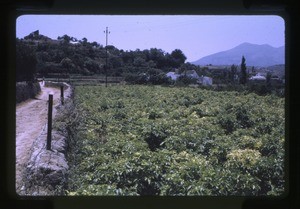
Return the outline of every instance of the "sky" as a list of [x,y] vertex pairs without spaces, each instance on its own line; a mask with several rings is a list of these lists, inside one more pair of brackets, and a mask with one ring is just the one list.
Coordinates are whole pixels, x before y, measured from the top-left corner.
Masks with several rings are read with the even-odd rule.
[[273,15],[251,15],[246,16],[202,15],[24,15],[17,18],[16,23],[16,38],[23,38],[34,31],[39,30],[40,34],[47,36],[54,39],[65,34],[79,39],[86,38],[90,42],[95,41],[104,46],[106,43],[106,37],[104,32],[107,26],[110,32],[108,35],[108,45],[113,45],[119,49],[129,50],[157,48],[169,53],[176,49],[181,49],[187,58],[186,62],[192,62],[211,54],[230,49],[242,43],[246,42],[254,44],[268,44],[274,47],[285,46],[285,25],[284,21],[281,17]]

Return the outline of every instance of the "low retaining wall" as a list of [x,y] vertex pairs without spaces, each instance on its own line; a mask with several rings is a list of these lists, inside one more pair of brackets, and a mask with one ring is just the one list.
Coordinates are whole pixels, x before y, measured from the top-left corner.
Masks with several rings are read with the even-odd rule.
[[66,138],[56,132],[52,132],[52,145],[51,150],[46,150],[47,127],[46,125],[42,133],[37,139],[32,149],[32,153],[26,169],[25,182],[27,183],[25,187],[26,187],[25,195],[53,195],[58,191],[55,191],[57,186],[64,187],[65,182],[67,181],[68,169],[68,164],[66,158],[67,147],[68,147]]

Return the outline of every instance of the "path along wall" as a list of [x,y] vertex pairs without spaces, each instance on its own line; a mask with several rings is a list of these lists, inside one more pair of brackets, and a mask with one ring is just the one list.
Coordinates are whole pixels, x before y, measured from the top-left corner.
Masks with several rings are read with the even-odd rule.
[[[21,195],[32,195],[34,196],[39,195],[43,196],[52,195],[60,195],[61,190],[62,191],[66,184],[68,176],[68,169],[69,167],[67,162],[66,157],[68,146],[68,139],[67,134],[65,134],[63,130],[56,130],[55,127],[52,130],[52,137],[51,150],[46,150],[47,130],[47,124],[45,124],[41,133],[39,137],[35,141],[31,149],[31,156],[26,168],[23,178],[25,182],[25,185],[20,194]],[[53,107],[55,114],[53,117],[54,122],[57,117],[64,117],[64,115],[69,109],[72,103],[72,89],[68,84],[64,83],[64,105],[59,104]],[[44,85],[51,86],[61,86],[58,84],[52,83],[48,83]]]

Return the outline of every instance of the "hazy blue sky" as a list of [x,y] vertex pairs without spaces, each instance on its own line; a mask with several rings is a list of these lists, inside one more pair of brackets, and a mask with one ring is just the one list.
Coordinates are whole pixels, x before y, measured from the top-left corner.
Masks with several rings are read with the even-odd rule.
[[128,50],[159,48],[169,53],[176,49],[181,49],[186,56],[189,62],[195,61],[203,56],[230,49],[244,42],[256,44],[268,44],[274,47],[279,47],[285,45],[285,39],[284,32],[285,28],[284,21],[281,17],[275,16],[223,16],[177,15],[122,16],[118,15],[94,16],[96,15],[25,15],[18,18],[16,24],[16,37],[21,38],[38,29],[41,34],[54,39],[65,34],[81,39],[85,37],[91,42],[95,41],[105,46],[105,28],[109,28],[108,44],[113,45],[119,49]]

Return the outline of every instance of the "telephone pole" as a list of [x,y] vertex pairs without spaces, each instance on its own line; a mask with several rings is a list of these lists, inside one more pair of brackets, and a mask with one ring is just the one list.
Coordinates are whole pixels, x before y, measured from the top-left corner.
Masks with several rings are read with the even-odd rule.
[[108,51],[107,47],[108,41],[108,35],[110,32],[109,30],[108,32],[108,27],[106,27],[106,31],[103,32],[106,34],[106,59],[105,74],[105,85],[107,88],[107,75],[108,61]]

